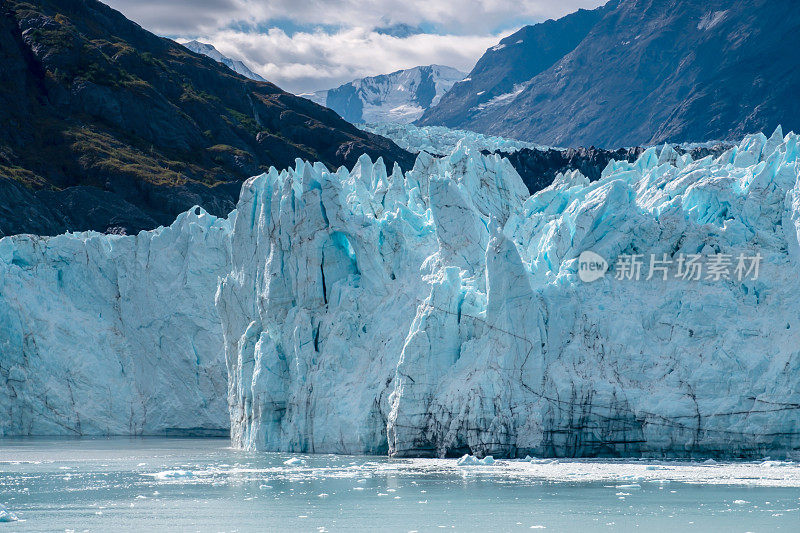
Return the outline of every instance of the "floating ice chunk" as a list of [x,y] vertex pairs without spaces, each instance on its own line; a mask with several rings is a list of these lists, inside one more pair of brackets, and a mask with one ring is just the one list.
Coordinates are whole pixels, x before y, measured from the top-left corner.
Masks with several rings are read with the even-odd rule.
[[297,457],[293,457],[283,462],[285,463],[282,464],[289,466],[304,466],[307,464],[305,460],[301,458]]
[[495,464],[495,459],[491,456],[487,456],[481,459],[479,459],[473,455],[466,454],[457,460],[457,465],[462,466],[476,466],[481,465],[486,466]]
[[780,461],[768,460],[761,463],[760,462],[760,466],[765,468],[788,467],[797,466],[797,463],[790,461]]
[[185,470],[166,470],[168,471],[157,472],[159,473],[149,474],[159,480],[186,479],[194,478],[195,474],[191,471]]
[[4,523],[18,521],[18,517],[12,512],[7,509],[4,505],[0,504],[0,523]]

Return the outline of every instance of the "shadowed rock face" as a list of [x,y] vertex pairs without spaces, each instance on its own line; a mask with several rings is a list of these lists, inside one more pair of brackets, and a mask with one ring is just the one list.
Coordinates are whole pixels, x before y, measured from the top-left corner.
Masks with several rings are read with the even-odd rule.
[[10,0],[0,6],[0,151],[0,191],[6,193],[0,215],[0,235],[27,231],[50,235],[70,230],[118,228],[130,232],[170,223],[176,215],[197,203],[221,216],[234,207],[241,181],[272,166],[283,168],[293,165],[296,158],[318,160],[331,168],[353,164],[363,152],[408,167],[413,161],[410,155],[388,140],[357,129],[326,108],[287,93],[272,84],[245,79],[218,62],[195,53],[174,42],[149,33],[119,13],[94,0],[45,1],[33,3]]
[[[574,15],[527,28],[501,42],[502,49],[490,49],[475,67],[469,87],[458,85],[419,121],[424,125],[445,125],[556,146],[590,146],[611,147],[735,138],[747,133],[772,130],[780,123],[787,129],[800,129],[800,80],[796,51],[800,46],[800,13],[794,0],[739,0],[620,0],[592,13],[601,15],[594,20]],[[564,25],[564,34],[580,37],[569,41],[554,36],[550,42],[564,45],[557,50],[523,34],[545,33],[555,24]],[[501,74],[534,66],[526,79],[507,74],[508,82],[492,81],[492,66]],[[550,65],[539,65],[536,57],[547,57]],[[468,87],[473,96],[466,97]]]
[[584,39],[591,29],[616,2],[612,2],[608,6],[589,11],[582,9],[558,20],[549,20],[543,23],[524,27],[487,50],[464,80],[457,83],[444,95],[439,103],[426,111],[419,121],[420,125],[441,125],[453,128],[469,127],[473,118],[478,117],[482,108],[495,98],[511,93],[516,85],[527,81],[549,68],[577,46]]

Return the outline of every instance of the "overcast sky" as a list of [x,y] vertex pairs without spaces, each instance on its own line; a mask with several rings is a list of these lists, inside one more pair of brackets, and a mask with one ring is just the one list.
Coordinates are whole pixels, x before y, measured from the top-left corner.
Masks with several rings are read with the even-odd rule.
[[103,0],[131,19],[157,34],[177,39],[195,39],[213,44],[223,54],[243,61],[253,70],[286,90],[297,93],[330,88],[359,77],[380,74],[419,65],[442,64],[468,71],[487,48],[496,44],[498,40],[524,25],[562,16],[580,8],[593,8],[605,2],[598,0],[329,0]]

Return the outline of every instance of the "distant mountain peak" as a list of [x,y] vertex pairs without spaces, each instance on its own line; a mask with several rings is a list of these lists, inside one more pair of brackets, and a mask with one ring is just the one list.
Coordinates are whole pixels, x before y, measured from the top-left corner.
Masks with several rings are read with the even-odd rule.
[[465,73],[451,67],[433,64],[400,70],[387,74],[362,78],[346,83],[334,89],[299,95],[332,109],[345,119],[353,123],[369,122],[374,123],[386,122],[399,123],[410,123],[417,119],[430,107],[437,104],[443,95],[456,83],[464,79]]
[[234,60],[220,53],[213,45],[195,40],[183,43],[183,46],[194,52],[207,56],[225,65],[235,72],[248,78],[257,81],[267,81],[262,77],[248,68],[241,60]]

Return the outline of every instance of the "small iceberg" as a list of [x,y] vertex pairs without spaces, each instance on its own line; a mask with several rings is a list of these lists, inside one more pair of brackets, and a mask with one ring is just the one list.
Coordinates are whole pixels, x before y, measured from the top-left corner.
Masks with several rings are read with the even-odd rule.
[[168,470],[153,474],[149,474],[157,479],[162,480],[178,479],[182,479],[194,478],[195,476],[193,472],[186,470]]
[[487,456],[482,459],[479,459],[473,455],[466,454],[457,460],[457,466],[468,466],[489,465],[493,465],[495,461],[492,456]]
[[5,523],[19,521],[18,517],[12,512],[7,509],[4,505],[0,504],[0,523]]
[[306,461],[298,457],[293,457],[283,462],[285,463],[282,464],[289,466],[304,466],[306,465]]

